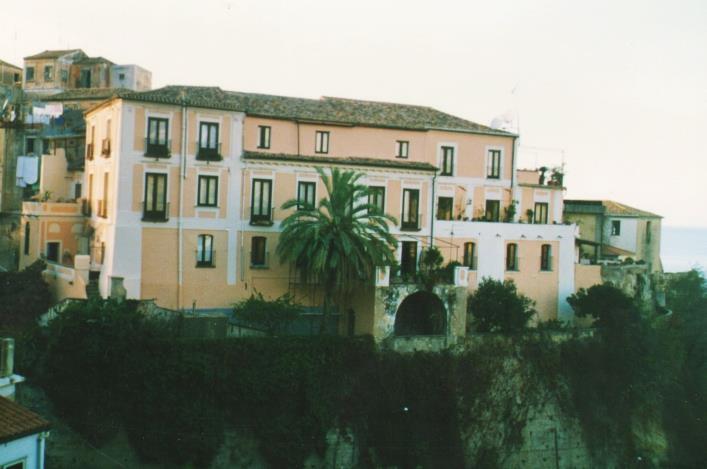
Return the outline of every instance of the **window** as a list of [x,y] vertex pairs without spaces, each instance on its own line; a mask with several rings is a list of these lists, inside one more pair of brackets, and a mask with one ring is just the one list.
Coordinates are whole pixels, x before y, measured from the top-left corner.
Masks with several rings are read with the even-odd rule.
[[409,154],[409,142],[407,141],[396,141],[396,157],[399,158],[408,158]]
[[552,271],[552,267],[551,244],[543,244],[541,247],[541,255],[540,270],[545,271]]
[[62,83],[67,83],[68,81],[69,75],[68,70],[64,69],[63,68],[60,72],[61,79]]
[[548,203],[536,202],[534,207],[534,224],[548,224]]
[[43,139],[42,142],[42,155],[46,154],[47,155],[51,154],[51,141],[48,139]]
[[261,236],[254,236],[251,241],[251,267],[265,267],[267,259],[266,244],[266,238]]
[[258,126],[259,133],[258,144],[258,148],[268,149],[270,148],[271,126]]
[[145,196],[144,203],[143,220],[148,221],[168,221],[167,200],[167,174],[155,173],[146,173],[145,180]]
[[449,146],[441,147],[442,154],[441,175],[446,176],[452,176],[454,172],[454,148]]
[[252,183],[251,208],[251,224],[272,224],[271,209],[272,181],[268,179],[254,179]]
[[652,225],[651,221],[647,221],[646,224],[646,243],[649,244],[651,243],[652,235]]
[[199,139],[197,155],[197,159],[204,160],[221,160],[219,137],[219,123],[201,122],[199,128]]
[[78,200],[79,199],[81,198],[82,194],[82,185],[80,182],[76,182],[74,186],[74,199]]
[[416,230],[420,228],[419,223],[419,189],[403,189],[403,207],[401,221],[401,229]]
[[59,263],[60,242],[47,242],[46,247],[46,259],[49,261]]
[[119,80],[121,81],[125,80],[125,73],[119,73]]
[[28,137],[25,142],[26,144],[26,154],[34,154],[35,152],[35,145],[36,139],[33,137]]
[[45,65],[44,70],[44,81],[53,81],[54,76],[53,75],[53,66],[49,65]]
[[106,157],[110,156],[111,150],[111,121],[109,118],[106,122],[106,130],[105,137],[102,141],[101,155]]
[[517,244],[513,243],[507,244],[506,261],[506,271],[517,271],[518,269]]
[[417,260],[417,242],[411,241],[403,241],[401,244],[401,263],[400,261],[401,275],[404,278],[409,278],[414,276],[416,272]]
[[474,242],[465,242],[464,245],[464,252],[463,265],[467,267],[471,270],[476,270],[477,266],[476,257],[476,246]]
[[329,131],[316,131],[315,138],[315,153],[328,153],[329,149]]
[[489,150],[487,160],[487,178],[499,179],[501,172],[501,150]]
[[103,199],[101,202],[102,206],[99,211],[99,216],[104,217],[102,218],[107,218],[108,212],[109,185],[109,173],[105,171],[104,175],[103,188]]
[[169,122],[167,118],[149,117],[146,141],[146,147],[145,156],[158,157],[168,157],[170,153],[169,150]]
[[91,133],[90,131],[91,136],[90,140],[87,144],[86,153],[86,158],[91,161],[94,157],[94,153],[95,131],[95,125],[92,125],[91,128]]
[[20,81],[20,73],[14,73],[13,79],[14,83],[19,83]]
[[372,207],[369,207],[369,214],[373,213],[380,214],[385,214],[385,187],[373,186],[369,187],[368,204]]
[[22,460],[13,461],[13,462],[6,464],[2,466],[2,469],[25,469],[25,465],[26,459],[22,459]]
[[486,200],[485,222],[486,221],[498,222],[500,219],[500,200]]
[[197,236],[197,267],[213,267],[213,235],[203,234]]
[[23,251],[25,255],[29,255],[30,247],[30,224],[28,221],[25,225],[24,238],[24,247]]
[[200,175],[198,178],[198,190],[197,205],[203,207],[216,207],[218,200],[218,176],[210,176]]
[[297,206],[297,210],[306,209],[313,209],[315,205],[315,198],[316,182],[304,182],[302,181],[298,183],[298,189],[297,198],[298,202]]
[[620,220],[612,220],[611,225],[611,235],[615,236],[619,236],[621,232],[621,224]]
[[438,201],[437,220],[453,220],[453,197],[439,197]]
[[35,71],[34,67],[27,67],[25,73],[25,81],[29,82],[33,82],[35,78]]

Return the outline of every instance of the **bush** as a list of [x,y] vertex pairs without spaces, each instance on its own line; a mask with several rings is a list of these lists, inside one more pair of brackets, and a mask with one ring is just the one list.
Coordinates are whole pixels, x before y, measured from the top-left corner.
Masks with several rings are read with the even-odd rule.
[[45,268],[45,263],[39,260],[23,270],[18,272],[0,272],[0,328],[22,328],[32,324],[52,306],[52,298],[47,285],[42,276],[42,272]]
[[511,281],[501,281],[485,278],[479,285],[476,291],[468,298],[468,311],[474,318],[474,326],[477,332],[517,332],[523,330],[532,316],[536,314],[533,300],[517,292],[516,285]]
[[268,336],[274,336],[282,334],[286,332],[288,327],[303,311],[302,306],[294,302],[289,294],[285,294],[274,300],[270,301],[265,299],[261,293],[257,292],[246,299],[234,305],[234,311],[236,318],[241,319],[265,331]]
[[640,312],[633,300],[616,287],[608,283],[595,285],[587,289],[582,288],[576,293],[566,299],[578,317],[592,316],[595,320],[594,325],[605,330],[616,330],[630,323],[635,324],[640,320]]

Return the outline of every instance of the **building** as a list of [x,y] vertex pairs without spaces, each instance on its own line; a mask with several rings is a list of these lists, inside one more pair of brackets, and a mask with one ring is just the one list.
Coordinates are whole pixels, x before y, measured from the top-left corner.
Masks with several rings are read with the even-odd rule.
[[0,338],[0,465],[1,469],[19,469],[44,468],[45,441],[49,434],[50,424],[40,416],[14,402],[15,384],[24,381],[23,377],[13,374],[14,340],[7,338]]
[[110,73],[110,83],[113,88],[118,88],[129,89],[135,91],[146,91],[151,89],[151,72],[137,65],[112,65]]
[[24,74],[23,89],[30,92],[46,94],[57,93],[62,91],[70,87],[70,77],[71,67],[74,62],[87,58],[86,54],[80,49],[73,49],[69,50],[48,50],[24,58]]
[[8,63],[0,60],[0,85],[12,86],[22,82],[22,68]]
[[111,88],[111,68],[114,64],[110,61],[102,57],[84,57],[72,62],[69,71],[69,80],[66,88],[71,89]]
[[630,259],[636,262],[647,264],[651,272],[662,272],[660,256],[661,228],[661,216],[609,200],[566,200],[564,211],[565,220],[577,224],[580,231],[578,242],[580,257],[585,262],[616,262]]
[[[385,318],[381,289],[403,281],[416,270],[421,250],[431,245],[439,247],[446,261],[457,261],[464,267],[457,279],[463,285],[463,299],[485,277],[514,280],[520,291],[536,300],[542,320],[572,318],[566,297],[575,291],[575,226],[562,224],[563,189],[561,180],[541,178],[541,171],[520,173],[515,168],[516,135],[477,124],[427,107],[336,98],[306,99],[224,91],[218,88],[172,86],[146,92],[120,92],[86,113],[86,156],[83,205],[89,227],[78,234],[78,223],[54,224],[56,238],[75,237],[78,251],[66,253],[79,259],[90,256],[90,269],[102,296],[121,295],[138,299],[155,299],[160,306],[176,309],[229,309],[233,303],[258,291],[271,298],[288,292],[307,305],[318,306],[317,286],[304,285],[290,266],[281,264],[275,255],[281,221],[290,213],[280,208],[286,200],[298,197],[311,201],[321,199],[325,190],[314,168],[336,167],[361,171],[375,192],[371,201],[399,220],[390,230],[400,241],[397,254],[401,272],[383,272],[359,291],[351,305],[357,321],[348,330],[383,338],[389,329],[377,331]],[[54,257],[65,248],[46,243],[22,256],[24,265],[40,254]],[[533,210],[530,220],[521,214]]]

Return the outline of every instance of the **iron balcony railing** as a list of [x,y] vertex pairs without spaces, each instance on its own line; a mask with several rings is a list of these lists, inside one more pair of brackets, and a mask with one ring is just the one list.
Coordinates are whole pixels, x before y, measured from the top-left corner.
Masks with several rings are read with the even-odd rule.
[[167,158],[171,157],[171,140],[161,142],[153,140],[149,138],[145,138],[145,151],[144,156],[148,157],[159,158]]
[[275,209],[271,207],[270,209],[266,210],[266,213],[254,213],[253,207],[251,207],[250,214],[250,225],[270,226],[273,225],[274,215]]
[[143,212],[142,221],[153,222],[167,222],[169,219],[169,210],[170,206],[169,202],[164,202],[162,208],[158,208],[153,205],[149,207],[145,200],[143,203]]
[[201,143],[202,142],[196,142],[196,159],[202,161],[221,161],[223,158],[221,152],[221,143],[219,143],[214,147],[209,146]]

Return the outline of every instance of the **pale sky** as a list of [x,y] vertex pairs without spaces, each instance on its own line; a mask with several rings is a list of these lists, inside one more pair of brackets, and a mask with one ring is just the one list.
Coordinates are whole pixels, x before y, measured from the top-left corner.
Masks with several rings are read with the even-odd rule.
[[316,98],[323,95],[427,105],[483,124],[508,111],[520,117],[521,167],[558,164],[565,158],[567,198],[608,198],[663,215],[665,225],[707,227],[707,22],[707,0],[654,1],[481,1],[259,0],[138,1],[102,2],[92,0],[2,1],[0,59],[22,66],[22,57],[48,49],[81,48],[89,55],[105,57],[117,63],[137,63],[153,72],[153,87],[171,84],[216,85],[224,89]]

